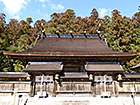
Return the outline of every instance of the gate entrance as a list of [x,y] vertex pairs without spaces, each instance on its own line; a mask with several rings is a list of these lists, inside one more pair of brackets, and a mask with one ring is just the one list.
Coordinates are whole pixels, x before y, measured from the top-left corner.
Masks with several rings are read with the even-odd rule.
[[84,93],[92,93],[91,84],[91,82],[76,81],[73,81],[69,82],[62,82],[61,85],[57,85],[57,93],[69,93],[73,94]]
[[62,82],[58,83],[57,82],[57,86],[56,93],[59,94],[92,94],[92,84],[91,86],[92,82],[88,80],[90,79],[89,78],[87,74],[88,73],[82,72],[75,73],[77,72],[73,73],[65,73],[65,75],[60,77],[60,81]]
[[[112,95],[114,90],[113,89],[113,83],[106,83],[106,87],[105,87],[104,83],[95,83],[94,86],[93,94],[98,95],[103,95],[105,92],[109,95]],[[106,92],[105,89],[106,88]]]

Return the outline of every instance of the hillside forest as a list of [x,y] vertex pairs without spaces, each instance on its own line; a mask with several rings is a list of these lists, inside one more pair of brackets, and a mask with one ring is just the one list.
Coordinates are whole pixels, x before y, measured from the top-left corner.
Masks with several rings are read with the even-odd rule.
[[[84,34],[84,30],[88,34],[97,34],[97,30],[99,30],[101,34],[104,34],[108,45],[112,50],[123,52],[140,52],[140,12],[135,13],[131,18],[124,16],[122,16],[120,11],[115,9],[111,13],[111,18],[110,16],[106,16],[103,18],[99,18],[99,16],[98,11],[94,8],[91,12],[89,17],[80,18],[82,17],[76,15],[74,11],[75,10],[68,9],[63,13],[55,13],[51,14],[51,18],[49,21],[43,20],[45,19],[37,20],[32,26],[33,21],[31,17],[26,18],[26,20],[23,20],[19,21],[15,19],[10,19],[9,23],[6,22],[6,16],[4,13],[0,13],[0,72],[18,72],[23,71],[24,66],[22,61],[15,61],[4,56],[2,52],[3,50],[15,52],[20,52],[31,49],[34,45],[35,39],[36,39],[38,34],[42,33],[42,29],[45,29],[45,33],[48,34],[56,34],[56,31],[59,31],[60,34],[69,34],[70,30],[74,34]],[[131,72],[130,67],[139,63],[140,63],[140,58],[138,55],[136,58],[130,61],[126,61],[121,63],[122,66],[125,70],[125,72]]]

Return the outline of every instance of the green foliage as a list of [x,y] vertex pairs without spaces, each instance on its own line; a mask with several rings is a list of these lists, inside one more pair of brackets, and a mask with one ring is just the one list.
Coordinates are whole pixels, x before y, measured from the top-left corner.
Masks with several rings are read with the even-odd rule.
[[[140,52],[140,22],[138,17],[140,16],[140,13],[135,13],[132,19],[126,17],[125,15],[123,18],[118,10],[113,10],[112,13],[112,18],[106,17],[105,16],[106,28],[105,36],[107,40],[107,42],[108,44],[111,49],[114,50],[122,52]],[[130,66],[136,65],[136,64],[140,63],[140,58],[138,57],[136,57],[136,58],[130,61],[128,61],[122,62],[122,66],[126,71],[127,72],[134,72],[130,70]]]
[[10,20],[9,24],[6,25],[6,20],[5,22],[6,15],[2,13],[0,15],[0,63],[1,61],[0,66],[0,71],[7,72],[14,72],[14,71],[16,72],[23,71],[24,66],[23,66],[22,62],[18,61],[14,61],[11,59],[6,58],[2,53],[3,50],[7,50],[13,52],[19,52],[24,51],[30,49],[32,48],[30,47],[32,47],[35,40],[35,37],[33,33],[33,27],[29,24],[32,22],[32,18],[27,18],[26,21],[22,20],[19,23],[17,20],[13,19]]
[[14,67],[15,72],[22,72],[24,68],[24,65],[23,67],[22,62],[16,60],[13,65]]
[[24,66],[23,66],[22,62],[17,60],[15,61],[14,61],[11,59],[7,59],[6,56],[4,56],[1,52],[0,54],[0,63],[1,61],[0,66],[0,72],[19,72],[23,71]]
[[[70,30],[74,34],[84,34],[84,30],[88,34],[97,34],[97,30],[99,30],[101,34],[105,34],[105,37],[107,41],[109,47],[113,50],[123,52],[140,52],[140,12],[135,13],[132,19],[125,16],[123,18],[122,16],[118,10],[114,10],[110,13],[112,13],[112,17],[106,16],[103,19],[99,18],[99,16],[98,11],[94,8],[91,12],[90,16],[85,18],[77,17],[74,11],[74,10],[69,9],[67,10],[63,13],[53,13],[51,16],[51,20],[47,21],[43,20],[45,19],[37,20],[32,28],[31,23],[33,22],[31,17],[29,17],[25,20],[21,20],[19,23],[17,20],[13,19],[10,20],[9,24],[6,25],[6,20],[5,22],[6,15],[2,13],[0,15],[0,53],[2,50],[6,50],[14,52],[20,52],[31,49],[37,36],[37,34],[41,33],[45,28],[45,33],[48,34],[55,34],[57,30],[61,34],[70,34]],[[1,52],[0,57],[0,71],[21,71],[23,70],[23,66],[22,62],[18,61],[14,61],[10,59],[7,59]],[[122,67],[127,71],[125,72],[134,72],[130,70],[130,66],[140,63],[140,57],[136,57],[136,58],[130,61],[127,61],[121,62]]]
[[139,34],[140,36],[140,30],[138,26],[138,22],[135,22],[134,19],[127,18],[126,16],[123,17],[121,16],[119,11],[115,10],[113,11],[112,12],[112,16],[111,20],[113,21],[108,21],[108,19],[106,19],[106,23],[108,24],[109,23],[108,27],[107,25],[105,36],[106,36],[109,47],[113,50],[124,52],[136,52],[140,51],[140,39]]
[[1,52],[0,54],[0,63],[1,61],[0,66],[0,71],[7,72],[15,69],[12,68],[14,68],[12,64],[13,64],[13,60],[11,59],[7,59]]

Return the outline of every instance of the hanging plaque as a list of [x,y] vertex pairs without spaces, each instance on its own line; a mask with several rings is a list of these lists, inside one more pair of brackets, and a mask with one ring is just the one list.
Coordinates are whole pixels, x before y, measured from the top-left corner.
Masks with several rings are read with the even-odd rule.
[[102,82],[103,80],[102,76],[95,76],[94,78],[95,82]]
[[113,81],[112,76],[94,76],[95,83],[96,82],[112,82]]
[[36,76],[35,81],[36,82],[53,82],[53,76]]
[[106,76],[106,82],[112,82],[113,80],[112,81],[112,76]]
[[53,76],[44,76],[44,82],[53,82]]
[[35,81],[35,82],[39,82],[43,81],[43,77],[41,76],[36,76]]

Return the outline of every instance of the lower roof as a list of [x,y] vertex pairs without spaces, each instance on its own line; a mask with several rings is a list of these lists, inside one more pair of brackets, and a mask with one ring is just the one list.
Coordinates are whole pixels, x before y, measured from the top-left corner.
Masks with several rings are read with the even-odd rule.
[[[86,71],[89,72],[122,72],[124,71],[120,64],[116,62],[87,62],[85,66]],[[24,70],[26,72],[50,72],[61,71],[63,68],[63,64],[60,62],[30,62],[26,67]]]
[[28,74],[29,73],[21,72],[0,72],[0,78],[26,78]]
[[93,62],[91,63],[87,63],[85,66],[86,71],[93,72],[123,72],[124,70],[119,63],[115,62]]
[[140,79],[140,73],[124,73],[124,76],[121,78],[126,79]]
[[63,65],[61,65],[61,62],[51,62],[53,63],[49,62],[33,62],[35,63],[32,62],[28,64],[24,70],[26,72],[38,72],[43,71],[41,72],[45,71],[43,72],[47,71],[45,72],[49,71],[47,72],[51,71],[49,72],[57,71],[61,71],[63,69]]
[[130,68],[132,70],[137,70],[135,71],[140,70],[140,63],[138,64],[137,65]]

